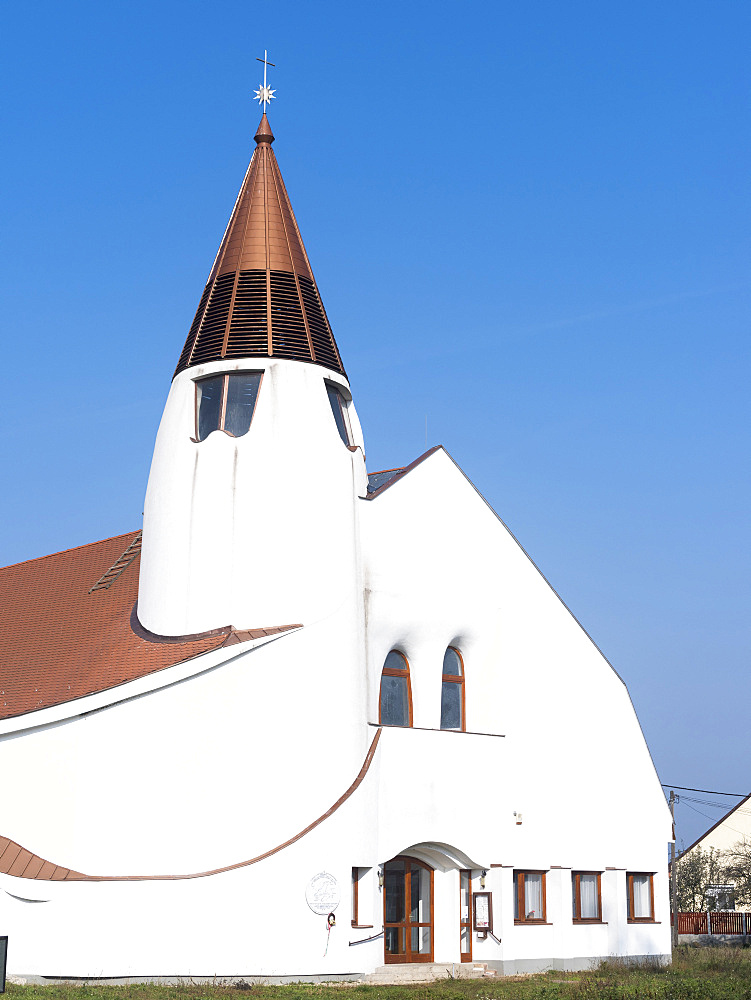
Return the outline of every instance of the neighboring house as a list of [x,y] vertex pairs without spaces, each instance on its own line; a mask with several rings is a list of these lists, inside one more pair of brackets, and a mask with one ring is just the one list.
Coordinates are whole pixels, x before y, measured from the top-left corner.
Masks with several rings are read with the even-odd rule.
[[[10,935],[10,972],[54,978],[135,976],[355,978],[387,963],[480,961],[500,971],[587,967],[600,956],[669,959],[669,908],[664,856],[672,822],[626,686],[484,499],[442,447],[433,448],[405,468],[367,473],[363,439],[348,381],[277,164],[265,114],[255,137],[257,146],[174,375],[156,440],[145,504],[143,534],[133,532],[0,570],[0,621],[3,637],[0,700],[0,762],[4,807],[0,821],[0,934]],[[384,406],[388,406],[388,358],[384,358]]]
[[[751,793],[740,801],[694,842],[680,853],[678,861],[697,851],[709,852],[710,851],[725,852],[740,842],[747,841],[751,843]],[[706,894],[715,900],[714,908],[718,910],[730,910],[735,909],[734,883],[730,880],[726,883],[709,886]]]

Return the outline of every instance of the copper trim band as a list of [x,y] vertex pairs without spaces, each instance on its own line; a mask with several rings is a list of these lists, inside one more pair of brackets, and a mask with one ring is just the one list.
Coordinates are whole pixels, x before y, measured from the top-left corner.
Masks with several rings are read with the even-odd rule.
[[[377,489],[367,495],[364,499],[371,500],[379,496],[395,483],[401,479],[417,466],[436,452],[442,450],[442,446],[438,445],[431,448],[408,465],[397,470],[395,476],[390,479]],[[391,470],[382,470],[385,471],[393,471]]]
[[138,600],[135,601],[130,618],[130,625],[132,632],[144,641],[162,644],[181,644],[198,640],[205,639],[226,637],[226,641],[222,645],[227,646],[253,639],[268,637],[294,629],[304,627],[299,623],[282,626],[270,626],[247,629],[238,629],[232,625],[217,628],[203,632],[176,636],[170,636],[160,635],[149,631],[141,624],[138,618]]
[[136,881],[159,880],[183,880],[210,876],[249,866],[276,854],[302,838],[335,813],[357,789],[364,779],[372,762],[382,731],[379,727],[373,739],[357,777],[339,799],[323,814],[294,836],[281,844],[251,859],[213,870],[184,875],[112,876],[90,876],[55,865],[33,854],[7,838],[0,837],[0,873],[38,880],[69,881]]

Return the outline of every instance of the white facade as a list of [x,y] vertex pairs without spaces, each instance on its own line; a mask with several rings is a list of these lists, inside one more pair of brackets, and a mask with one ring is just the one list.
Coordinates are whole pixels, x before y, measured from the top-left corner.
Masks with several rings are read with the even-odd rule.
[[[0,933],[10,934],[9,972],[27,976],[166,977],[179,976],[358,977],[384,964],[382,866],[399,855],[418,859],[433,870],[432,960],[460,962],[460,870],[470,870],[473,890],[492,892],[493,935],[472,931],[472,959],[502,971],[585,967],[602,956],[669,957],[669,911],[664,859],[672,824],[626,687],[496,515],[442,448],[369,499],[361,430],[350,402],[351,448],[339,436],[326,393],[327,381],[350,393],[344,376],[309,362],[256,358],[188,367],[173,383],[157,438],[146,501],[138,610],[141,626],[159,636],[181,636],[233,625],[236,629],[300,625],[284,634],[221,648],[109,690],[0,723],[0,761],[5,807],[0,833],[40,856],[103,880],[45,881],[0,874]],[[218,431],[195,442],[195,379],[233,370],[264,372],[249,432],[238,439]],[[390,650],[402,652],[409,664],[413,715],[410,727],[379,726],[380,671]],[[440,730],[442,662],[448,646],[460,651],[465,668],[466,732]],[[546,920],[520,923],[514,920],[514,872],[545,872]],[[575,923],[572,917],[572,871],[600,873],[602,907],[599,922]],[[342,893],[333,928],[306,904],[306,886],[321,871],[334,876]],[[629,922],[628,873],[652,876],[655,909],[648,919]],[[351,870],[359,870],[357,926],[352,926]]]

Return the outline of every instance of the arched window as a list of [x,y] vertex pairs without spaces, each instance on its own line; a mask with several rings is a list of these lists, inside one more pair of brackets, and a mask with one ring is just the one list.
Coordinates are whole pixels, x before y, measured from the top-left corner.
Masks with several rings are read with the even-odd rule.
[[412,705],[411,690],[408,661],[402,653],[393,650],[388,653],[383,666],[380,689],[379,722],[382,725],[401,726],[408,727],[412,725]]
[[339,388],[332,384],[327,382],[326,385],[329,401],[339,434],[345,445],[349,446],[353,443],[348,411],[348,402]]
[[214,375],[196,381],[196,441],[203,441],[215,430],[221,430],[233,437],[241,437],[248,432],[256,404],[262,373],[258,372],[240,372]]
[[465,724],[464,670],[462,657],[458,650],[453,647],[448,647],[445,652],[443,661],[440,729],[465,731]]

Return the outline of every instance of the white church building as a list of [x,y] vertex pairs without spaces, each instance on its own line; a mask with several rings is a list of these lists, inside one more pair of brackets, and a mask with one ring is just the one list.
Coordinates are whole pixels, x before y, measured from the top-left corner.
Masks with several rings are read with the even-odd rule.
[[356,979],[392,963],[478,963],[500,973],[588,967],[600,957],[670,960],[670,927],[666,867],[671,818],[626,686],[490,506],[442,447],[433,448],[405,467],[369,473],[353,396],[276,160],[265,113],[255,136],[255,150],[175,371],[154,448],[141,531],[0,569],[0,935],[8,935],[8,973],[29,977]]

